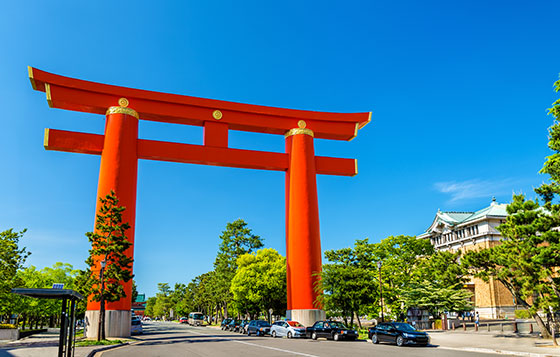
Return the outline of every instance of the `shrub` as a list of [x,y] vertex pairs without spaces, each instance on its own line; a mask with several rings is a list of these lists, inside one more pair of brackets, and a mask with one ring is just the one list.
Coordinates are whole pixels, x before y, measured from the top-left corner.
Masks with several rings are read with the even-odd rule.
[[11,324],[0,324],[0,329],[13,329],[18,328],[15,325]]
[[515,317],[519,319],[527,319],[531,318],[531,315],[529,311],[525,309],[521,309],[523,310],[515,310]]

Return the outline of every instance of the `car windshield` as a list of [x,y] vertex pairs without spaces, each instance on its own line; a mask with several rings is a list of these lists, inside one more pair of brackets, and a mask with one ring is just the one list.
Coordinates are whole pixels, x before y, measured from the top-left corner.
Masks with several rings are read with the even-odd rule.
[[141,325],[141,321],[139,320],[132,320],[131,324],[134,325]]
[[257,325],[261,327],[268,327],[271,325],[268,322],[264,321],[257,321]]
[[303,327],[303,325],[296,321],[288,321],[288,324],[293,327]]
[[416,330],[413,326],[407,323],[396,323],[392,324],[394,325],[396,329],[403,331],[415,332]]
[[194,314],[193,317],[193,319],[197,319],[199,320],[203,319],[203,314]]
[[336,328],[345,329],[347,328],[342,322],[332,321],[328,323],[330,324],[332,328]]

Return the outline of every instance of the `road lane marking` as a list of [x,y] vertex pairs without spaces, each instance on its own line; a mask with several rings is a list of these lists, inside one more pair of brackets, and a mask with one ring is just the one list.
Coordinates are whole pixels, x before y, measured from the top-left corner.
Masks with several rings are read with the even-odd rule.
[[449,347],[438,346],[437,349],[453,350],[456,351],[473,352],[491,354],[512,355],[516,356],[537,357],[547,357],[552,355],[546,354],[542,354],[527,352],[514,351],[510,351],[495,349],[482,348],[470,347],[463,347],[459,348]]
[[261,345],[253,343],[227,338],[222,338],[217,335],[213,334],[211,335],[193,331],[188,331],[192,333],[205,336],[210,336],[222,339],[223,340],[234,342],[247,345],[268,349],[291,354],[309,357],[319,357],[319,356],[288,350],[273,347]]

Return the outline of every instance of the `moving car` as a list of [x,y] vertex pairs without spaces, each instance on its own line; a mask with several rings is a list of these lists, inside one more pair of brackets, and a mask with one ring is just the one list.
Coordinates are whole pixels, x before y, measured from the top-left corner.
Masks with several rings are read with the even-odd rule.
[[303,325],[296,321],[277,321],[271,325],[270,332],[273,337],[282,337],[286,336],[288,338],[306,338],[306,329]]
[[186,323],[188,322],[188,318],[186,317],[181,317],[179,320],[180,323]]
[[143,334],[143,329],[141,320],[139,317],[133,316],[131,320],[131,334]]
[[266,321],[262,320],[251,320],[248,326],[247,333],[248,337],[249,336],[254,333],[258,336],[264,336],[268,334],[270,334],[270,329],[271,325]]
[[357,331],[347,328],[342,322],[334,321],[317,321],[313,326],[306,329],[306,336],[311,338],[314,340],[321,337],[338,341],[343,339],[348,340],[356,340],[358,336]]
[[190,312],[188,318],[188,324],[192,326],[203,326],[204,324],[204,315],[200,312]]
[[387,323],[379,323],[377,326],[368,328],[368,336],[372,341],[372,343],[376,344],[380,342],[387,342],[394,343],[398,346],[402,346],[408,344],[413,344],[425,346],[430,343],[430,337],[426,332],[418,331],[411,325],[407,323],[397,322],[389,322]]

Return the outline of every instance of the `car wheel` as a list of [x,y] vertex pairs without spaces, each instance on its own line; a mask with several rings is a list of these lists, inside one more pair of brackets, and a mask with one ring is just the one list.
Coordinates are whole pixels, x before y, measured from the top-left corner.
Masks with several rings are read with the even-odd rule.
[[372,335],[371,339],[373,344],[378,344],[379,342],[378,338],[376,334]]
[[251,334],[250,330],[248,330],[247,335],[250,336],[251,336]]
[[317,334],[314,332],[313,332],[311,337],[312,337],[313,340],[317,340]]
[[340,337],[338,333],[335,333],[333,336],[333,340],[335,341],[339,341]]
[[404,342],[404,340],[402,336],[398,336],[396,339],[396,343],[398,347],[399,345],[399,347],[403,346]]
[[287,338],[290,339],[292,338],[292,333],[290,330],[287,334]]
[[273,331],[272,333],[272,337],[275,338],[277,337],[277,335],[276,331]]

